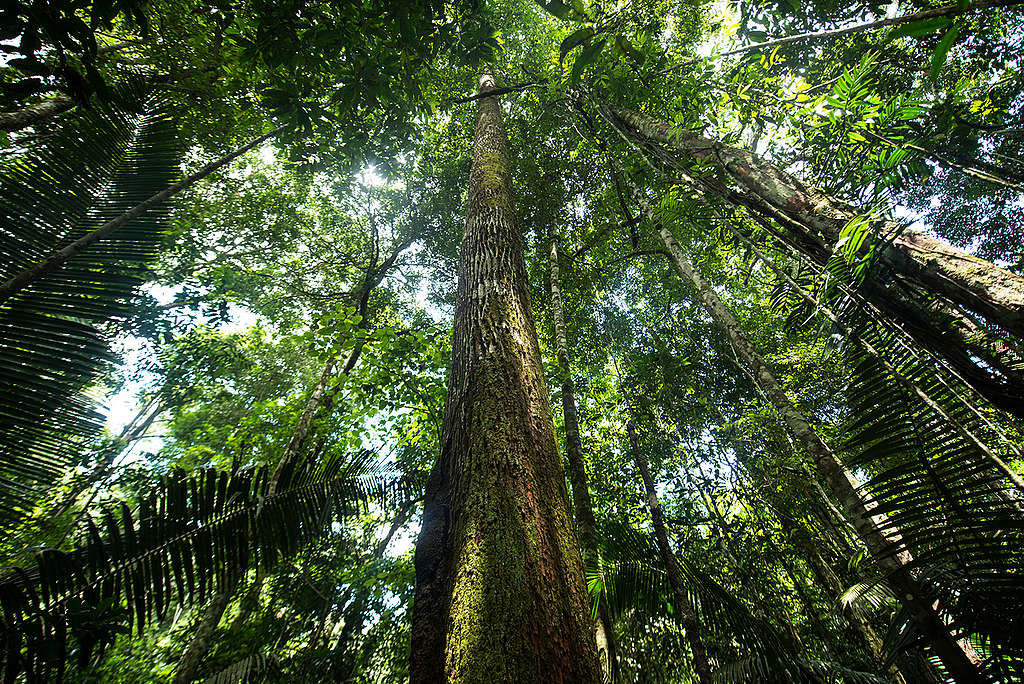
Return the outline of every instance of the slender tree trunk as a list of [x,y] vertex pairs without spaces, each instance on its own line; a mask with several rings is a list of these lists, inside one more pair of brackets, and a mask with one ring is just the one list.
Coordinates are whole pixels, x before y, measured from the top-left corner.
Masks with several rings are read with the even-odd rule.
[[529,300],[522,242],[514,212],[504,123],[491,76],[480,78],[474,156],[469,184],[466,225],[460,257],[452,359],[440,454],[427,484],[422,527],[414,556],[417,582],[412,618],[410,676],[412,684],[515,682],[524,684],[550,682],[593,684],[601,679],[582,568],[582,558],[570,514],[564,473],[559,455]]
[[207,606],[193,636],[189,642],[178,663],[172,684],[190,684],[195,680],[202,662],[210,648],[213,635],[220,622],[233,594],[233,587],[224,589],[216,594]]
[[240,600],[239,611],[231,623],[229,628],[229,632],[235,632],[246,624],[251,616],[259,606],[259,600],[262,590],[265,577],[265,573],[261,565],[256,570],[253,580],[246,592]]
[[[834,601],[834,605],[838,606],[843,593],[842,584],[832,568],[822,557],[811,540],[806,530],[798,523],[782,515],[778,515],[780,523],[790,533],[790,537],[811,570],[815,578],[828,596]],[[906,680],[895,665],[885,669],[885,655],[882,641],[860,610],[854,607],[841,611],[847,623],[863,644],[878,672],[886,674],[894,684],[906,684]]]
[[[550,250],[550,284],[558,366],[562,377],[561,394],[566,440],[566,453],[578,534],[585,566],[596,567],[598,558],[596,526],[586,470],[583,461],[574,383],[571,374],[564,311],[561,294],[559,260],[556,240],[552,238]],[[595,635],[604,678],[608,682],[617,682],[617,661],[613,628],[609,613],[606,595],[603,591],[599,599]]]
[[701,636],[696,614],[689,602],[678,564],[669,542],[658,497],[646,458],[640,445],[634,420],[631,416],[627,422],[627,433],[632,457],[642,479],[648,503],[657,546],[662,559],[673,595],[675,607],[680,611],[686,639],[692,655],[694,669],[699,684],[711,684],[714,680],[712,669],[705,645]]
[[0,130],[11,132],[17,131],[40,123],[71,109],[75,106],[75,100],[66,94],[59,94],[54,97],[50,98],[16,111],[6,112],[0,112]]
[[[324,400],[325,391],[336,366],[333,358],[326,365],[304,408],[286,447],[278,460],[267,486],[267,497],[274,494],[285,466],[297,455],[308,433],[315,415]],[[209,648],[209,635],[202,630],[212,621],[211,631],[217,627],[235,588],[230,587],[215,596],[209,605],[200,627],[187,647],[180,664],[173,684],[180,684],[193,681],[185,678],[179,681],[178,676],[193,678]],[[402,251],[410,245],[409,240],[396,247],[395,251],[382,263],[378,264],[376,255],[372,256],[366,270],[366,274],[356,297],[356,305],[362,316],[359,327],[364,330],[368,322],[367,304],[372,290],[379,284],[396,262]],[[248,604],[244,603],[235,624],[242,624],[257,601],[263,578],[262,571],[258,570],[253,585],[256,595]],[[345,375],[351,372],[360,357],[363,346],[359,341],[350,352],[341,372]]]
[[[679,276],[693,285],[706,309],[730,341],[739,356],[752,372],[754,379],[784,422],[790,433],[803,447],[816,465],[819,474],[845,508],[846,514],[879,567],[885,572],[897,596],[920,631],[950,673],[959,684],[981,684],[985,681],[979,671],[975,654],[965,652],[965,648],[951,635],[947,626],[933,608],[932,603],[905,565],[909,560],[909,553],[895,553],[900,543],[898,533],[888,529],[885,519],[872,513],[874,506],[866,504],[857,491],[855,480],[789,399],[781,385],[750,342],[736,319],[683,253],[675,239],[665,226],[658,222],[639,189],[634,187],[636,197],[653,223],[657,226],[664,245]],[[890,532],[888,540],[883,530]]]
[[325,365],[320,377],[309,396],[300,417],[284,450],[279,458],[268,485],[268,494],[273,494],[281,477],[284,468],[298,453],[300,448],[308,433],[314,417],[322,401],[327,387],[337,365],[333,356]]
[[834,324],[844,337],[858,346],[874,359],[904,388],[915,395],[927,406],[944,419],[946,423],[968,441],[974,444],[990,463],[1006,477],[1020,490],[1024,492],[1024,479],[1001,458],[991,450],[985,442],[968,427],[952,416],[914,380],[903,373],[889,359],[888,355],[883,353],[849,327],[828,307],[814,298],[784,270],[780,268],[757,248],[750,239],[730,226],[731,233],[748,248],[756,258],[784,281],[799,296],[812,307],[820,311]]
[[108,237],[122,226],[145,213],[181,191],[190,187],[203,178],[226,165],[238,157],[281,132],[286,126],[280,126],[206,165],[198,171],[173,184],[166,189],[155,194],[131,209],[52,254],[45,259],[26,269],[0,286],[0,304],[42,277],[63,265],[70,258],[84,251],[100,240]]

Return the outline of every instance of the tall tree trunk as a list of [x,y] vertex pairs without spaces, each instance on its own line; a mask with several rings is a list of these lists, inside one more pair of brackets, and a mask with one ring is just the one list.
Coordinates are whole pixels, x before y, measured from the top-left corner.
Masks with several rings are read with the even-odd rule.
[[[578,534],[585,566],[596,567],[598,558],[596,527],[586,470],[583,460],[574,382],[572,378],[568,352],[567,336],[560,284],[560,274],[557,241],[552,238],[550,249],[550,285],[558,367],[562,376],[561,394],[566,440],[566,453]],[[617,663],[613,628],[609,613],[606,594],[602,593],[599,599],[595,635],[604,678],[608,682],[617,682]]]
[[234,585],[223,589],[216,594],[207,606],[193,636],[190,640],[178,663],[172,684],[190,684],[195,680],[202,662],[210,648],[213,635],[220,622],[233,594]]
[[[1000,409],[1024,416],[1024,375],[1018,370],[1024,358],[1018,351],[974,320],[975,313],[1017,338],[1024,338],[1024,279],[943,242],[890,221],[875,220],[858,258],[872,245],[878,247],[878,266],[885,271],[864,281],[858,290],[878,309],[914,337],[918,343],[947,360],[971,386]],[[791,249],[799,251],[821,267],[828,263],[847,224],[864,212],[798,180],[781,169],[747,151],[707,139],[636,112],[603,105],[599,108],[603,117],[630,141],[672,168],[701,190],[745,209]],[[709,164],[720,172],[721,179],[690,176],[688,169],[665,148],[673,148],[692,160]],[[925,303],[917,292],[921,290],[940,296],[940,300]],[[774,220],[780,227],[777,231],[769,222]]]
[[125,224],[138,217],[227,164],[253,148],[280,133],[287,126],[279,126],[201,168],[201,169],[148,198],[136,206],[59,250],[52,253],[45,259],[29,267],[0,286],[0,305],[4,302],[42,277],[63,265],[70,258],[84,251],[100,240],[108,237]]
[[656,490],[646,457],[641,449],[634,420],[631,416],[627,422],[627,433],[632,457],[642,479],[648,503],[657,546],[672,590],[675,606],[680,612],[686,640],[691,651],[694,668],[699,684],[712,684],[714,677],[695,611],[689,602],[676,557],[669,542]]
[[874,506],[866,504],[856,489],[856,481],[789,399],[782,386],[754,348],[736,319],[684,254],[667,227],[659,223],[642,193],[634,186],[635,195],[659,233],[676,271],[683,280],[692,284],[706,309],[718,326],[726,335],[739,356],[750,370],[756,383],[765,394],[795,440],[801,444],[816,466],[820,476],[843,505],[847,516],[877,564],[885,573],[897,596],[915,624],[946,668],[959,684],[981,684],[985,681],[979,671],[975,653],[967,653],[964,646],[951,635],[947,626],[932,607],[932,602],[906,567],[909,553],[894,553],[899,543],[898,532],[889,529],[889,540],[883,531],[888,527],[885,519],[872,513]]
[[417,582],[412,618],[410,674],[412,684],[512,682],[527,684],[544,682],[595,683],[601,679],[579,548],[569,510],[565,476],[559,456],[528,293],[522,242],[514,211],[505,131],[492,77],[480,78],[474,155],[468,191],[466,226],[460,256],[452,358],[439,458],[427,483],[422,527],[414,556]]

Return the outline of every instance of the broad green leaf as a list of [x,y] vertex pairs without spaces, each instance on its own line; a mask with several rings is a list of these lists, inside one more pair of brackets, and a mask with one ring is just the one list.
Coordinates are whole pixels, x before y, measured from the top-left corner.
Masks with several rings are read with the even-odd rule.
[[949,17],[933,17],[935,18],[925,19],[905,24],[898,27],[889,35],[888,40],[894,40],[901,37],[921,37],[938,31],[948,26],[953,20]]
[[953,25],[946,33],[940,41],[932,57],[930,73],[930,77],[933,82],[937,80],[940,71],[945,62],[949,51],[959,36],[959,28]]
[[572,7],[559,0],[536,0],[539,5],[553,15],[560,19],[569,19],[573,13]]
[[563,40],[560,46],[560,63],[564,60],[567,54],[573,49],[586,41],[596,35],[594,29],[590,27],[586,27],[577,30],[572,33]]
[[584,69],[596,59],[606,42],[606,39],[602,39],[585,48],[575,59],[570,76],[570,81],[574,82],[578,81]]
[[619,35],[615,35],[615,41],[620,50],[632,59],[635,63],[639,64],[644,61],[644,57],[642,53],[634,47],[630,41],[625,36]]

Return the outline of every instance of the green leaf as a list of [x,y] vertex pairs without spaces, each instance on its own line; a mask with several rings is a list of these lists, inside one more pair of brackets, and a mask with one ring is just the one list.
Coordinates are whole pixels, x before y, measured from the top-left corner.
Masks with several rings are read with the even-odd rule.
[[644,57],[642,53],[638,51],[626,37],[621,35],[615,35],[615,41],[620,50],[638,64],[642,63],[644,61]]
[[560,19],[568,19],[572,13],[572,7],[559,0],[537,0],[537,3],[544,9],[555,16]]
[[584,69],[596,59],[606,42],[606,39],[602,39],[592,44],[582,51],[575,59],[569,80],[573,82],[578,81]]
[[940,41],[932,57],[930,73],[930,77],[933,82],[937,81],[939,73],[946,60],[949,51],[959,36],[959,28],[953,25],[946,33]]
[[596,35],[594,29],[590,27],[586,27],[577,30],[572,33],[563,40],[560,46],[560,63],[564,60],[567,54],[576,47]]
[[938,31],[949,25],[953,20],[949,17],[935,17],[933,18],[920,20],[904,24],[898,27],[889,35],[888,40],[894,40],[901,37],[921,37]]

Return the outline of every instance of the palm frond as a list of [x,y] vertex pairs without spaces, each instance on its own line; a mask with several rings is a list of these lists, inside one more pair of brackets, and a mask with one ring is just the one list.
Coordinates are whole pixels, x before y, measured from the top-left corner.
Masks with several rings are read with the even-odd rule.
[[[38,497],[39,489],[57,478],[82,455],[83,445],[102,428],[102,417],[81,392],[112,359],[102,326],[131,315],[131,301],[162,241],[166,211],[156,210],[130,223],[3,303],[0,313],[0,519],[15,517]],[[17,156],[0,168],[0,280],[7,281],[60,248],[169,185],[176,174],[181,153],[168,105],[135,82],[120,86],[109,100],[70,120],[41,146]]]
[[[665,570],[659,567],[659,554],[651,539],[639,531],[626,525],[613,525],[607,532],[598,568],[588,570],[588,585],[595,603],[601,590],[605,590],[613,620],[632,610],[639,610],[652,619],[659,618],[679,619],[680,611],[672,606],[673,599],[668,588]],[[705,640],[732,644],[745,654],[756,655],[770,665],[772,672],[793,671],[799,661],[794,645],[765,620],[755,614],[726,587],[721,584],[705,570],[686,558],[677,556],[690,603],[696,614]],[[720,648],[716,659],[721,662],[724,654]]]
[[307,541],[317,538],[330,522],[350,515],[371,500],[382,502],[401,492],[403,483],[366,451],[354,457],[336,456],[321,460],[296,459],[283,471],[274,494],[268,491],[268,469],[241,469],[229,472],[208,468],[190,476],[179,470],[163,476],[134,513],[125,505],[107,508],[97,519],[90,518],[76,549],[68,553],[51,549],[38,552],[33,569],[14,569],[0,585],[3,648],[2,665],[8,677],[23,672],[43,679],[63,669],[71,636],[76,644],[80,661],[88,661],[94,649],[113,641],[119,631],[140,630],[154,618],[162,618],[172,604],[204,601],[214,592],[233,586],[250,567],[259,562],[268,570],[279,555],[294,555]]
[[257,653],[249,656],[232,664],[218,673],[203,680],[202,684],[246,684],[263,681],[265,677],[279,671],[278,661],[275,657]]

